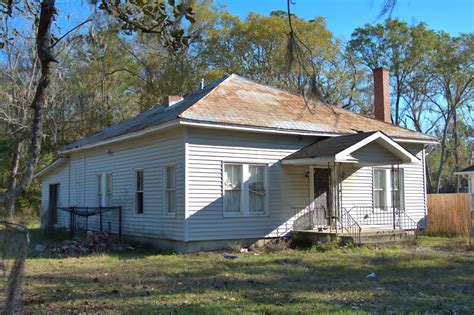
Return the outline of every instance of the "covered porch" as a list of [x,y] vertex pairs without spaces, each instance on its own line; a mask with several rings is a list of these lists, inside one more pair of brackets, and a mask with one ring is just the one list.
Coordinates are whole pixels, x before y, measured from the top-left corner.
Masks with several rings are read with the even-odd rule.
[[[294,233],[302,233],[346,236],[352,238],[353,243],[360,243],[365,235],[380,235],[384,236],[412,232],[418,228],[418,224],[405,212],[404,189],[405,191],[403,165],[421,162],[418,158],[382,132],[371,132],[328,138],[324,139],[308,146],[283,159],[281,165],[308,167],[307,176],[309,180],[309,203],[304,205],[293,205],[291,210],[294,215],[293,228]],[[364,176],[352,176],[362,169],[364,170]]]

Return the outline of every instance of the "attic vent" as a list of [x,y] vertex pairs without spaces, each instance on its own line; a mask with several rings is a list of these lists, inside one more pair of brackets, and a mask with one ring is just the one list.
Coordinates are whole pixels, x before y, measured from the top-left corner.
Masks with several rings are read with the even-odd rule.
[[170,95],[165,97],[164,105],[167,107],[169,107],[183,100],[183,97],[181,96],[172,96]]

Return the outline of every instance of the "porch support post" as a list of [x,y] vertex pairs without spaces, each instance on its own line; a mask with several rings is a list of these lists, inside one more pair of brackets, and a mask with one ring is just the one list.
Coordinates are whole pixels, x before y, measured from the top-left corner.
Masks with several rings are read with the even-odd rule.
[[395,188],[394,170],[394,166],[392,163],[391,168],[391,175],[390,173],[391,183],[390,191],[392,202],[392,214],[393,226],[393,230],[397,229],[396,228],[396,223],[395,204],[395,195],[393,192],[394,186]]

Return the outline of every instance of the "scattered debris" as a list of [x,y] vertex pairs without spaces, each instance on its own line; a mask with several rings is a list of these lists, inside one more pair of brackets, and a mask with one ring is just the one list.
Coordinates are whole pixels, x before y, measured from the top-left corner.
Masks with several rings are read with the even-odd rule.
[[41,244],[37,244],[35,247],[35,251],[40,252],[44,252],[46,248],[46,246]]
[[376,274],[375,273],[371,273],[369,274],[368,274],[366,278],[369,278],[367,279],[372,278],[376,278]]
[[248,248],[241,248],[240,251],[242,253],[247,253],[248,252]]
[[72,240],[66,240],[57,245],[51,247],[50,249],[53,254],[73,256],[78,255],[82,255],[96,253],[116,252],[123,251],[132,251],[136,248],[121,242],[117,237],[109,235],[104,232],[96,232],[88,231],[85,237],[81,238],[76,238]]
[[223,256],[225,259],[237,259],[241,257],[236,255],[231,255],[225,252],[224,251]]
[[257,253],[254,253],[254,256],[259,256],[261,254]]

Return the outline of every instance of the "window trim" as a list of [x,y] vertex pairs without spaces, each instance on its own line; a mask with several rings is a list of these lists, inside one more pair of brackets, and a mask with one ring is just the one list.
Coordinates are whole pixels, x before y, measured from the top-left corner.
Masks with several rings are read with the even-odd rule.
[[[177,214],[177,171],[176,162],[168,162],[163,164],[162,172],[163,187],[162,185],[163,193],[163,214],[165,217],[172,218],[176,218]],[[167,168],[170,167],[174,167],[174,189],[169,189],[166,187],[167,179]],[[174,203],[175,207],[174,212],[168,212],[167,205],[167,194],[168,190],[174,190],[175,194],[174,195]]]
[[[134,171],[134,209],[133,213],[138,216],[143,216],[145,213],[145,207],[144,188],[144,168],[135,168]],[[137,187],[137,174],[140,170],[142,173],[142,190],[138,192]],[[141,191],[143,200],[142,203],[142,212],[138,212],[138,208],[137,195]]]
[[[221,189],[222,209],[222,213],[223,217],[265,217],[269,216],[269,197],[270,193],[269,180],[269,164],[256,161],[257,162],[247,161],[243,162],[233,161],[222,161],[221,166]],[[224,184],[225,170],[225,165],[237,165],[242,166],[241,208],[239,212],[226,212],[224,208],[224,198],[225,188]],[[264,212],[250,212],[250,205],[249,182],[250,174],[249,167],[252,166],[264,166],[264,186],[265,190],[264,207]]]

